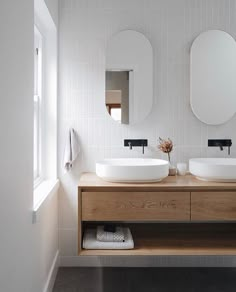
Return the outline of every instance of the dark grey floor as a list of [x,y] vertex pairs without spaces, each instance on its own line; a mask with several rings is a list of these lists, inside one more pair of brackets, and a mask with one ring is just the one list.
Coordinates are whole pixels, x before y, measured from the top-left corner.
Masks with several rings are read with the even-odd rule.
[[56,280],[54,287],[53,292],[232,292],[236,292],[236,269],[228,268],[60,268]]

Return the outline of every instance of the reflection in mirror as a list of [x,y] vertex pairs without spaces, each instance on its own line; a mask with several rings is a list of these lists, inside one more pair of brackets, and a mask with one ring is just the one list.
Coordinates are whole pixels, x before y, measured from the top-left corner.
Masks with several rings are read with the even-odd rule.
[[105,96],[105,104],[108,112],[113,119],[122,124],[135,124],[145,119],[151,110],[153,98],[153,54],[152,47],[148,39],[142,34],[138,32],[130,30],[126,30],[112,36],[107,45],[106,56],[106,73]]
[[129,86],[130,76],[129,76],[132,71],[106,71],[106,105],[108,112],[114,120],[115,120],[123,124],[129,124]]
[[236,76],[236,43],[232,36],[223,31],[217,30],[210,30],[199,35],[194,41],[191,50],[190,70],[191,106],[194,114],[203,122],[210,125],[218,125],[226,122],[236,113],[236,84],[235,80]]

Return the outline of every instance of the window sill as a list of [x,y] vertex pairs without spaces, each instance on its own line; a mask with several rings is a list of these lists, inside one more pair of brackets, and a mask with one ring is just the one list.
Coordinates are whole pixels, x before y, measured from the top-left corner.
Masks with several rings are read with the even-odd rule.
[[34,195],[33,214],[33,223],[37,222],[36,221],[36,216],[38,211],[48,197],[57,191],[59,187],[59,180],[57,179],[55,180],[45,180],[34,189]]

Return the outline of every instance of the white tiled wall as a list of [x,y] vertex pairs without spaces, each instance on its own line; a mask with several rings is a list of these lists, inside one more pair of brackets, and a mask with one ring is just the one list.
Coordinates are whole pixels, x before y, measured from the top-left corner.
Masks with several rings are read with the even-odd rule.
[[[130,150],[123,147],[123,139],[128,138],[148,138],[150,147],[146,150],[145,157],[163,157],[156,149],[158,136],[172,138],[175,145],[175,150],[172,156],[173,162],[186,161],[191,157],[226,156],[226,151],[222,152],[218,149],[210,149],[206,148],[208,138],[233,138],[232,156],[236,156],[236,116],[225,125],[217,126],[208,126],[200,122],[193,114],[190,108],[189,87],[189,59],[190,47],[195,37],[200,33],[209,29],[220,29],[226,31],[236,38],[236,0],[81,0],[60,0],[59,27],[59,96],[59,173],[62,184],[60,192],[60,231],[60,243],[62,262],[68,262],[68,257],[76,256],[77,242],[77,182],[82,171],[95,171],[95,161],[105,157],[127,157],[142,156],[141,149]],[[108,116],[104,104],[105,75],[104,71],[105,55],[105,45],[111,35],[125,29],[131,29],[139,31],[147,37],[152,44],[154,52],[154,86],[153,109],[147,119],[134,126],[119,125]],[[64,149],[66,131],[73,126],[79,135],[82,151],[73,171],[65,175],[61,162]],[[214,110],[214,106],[210,110]]]

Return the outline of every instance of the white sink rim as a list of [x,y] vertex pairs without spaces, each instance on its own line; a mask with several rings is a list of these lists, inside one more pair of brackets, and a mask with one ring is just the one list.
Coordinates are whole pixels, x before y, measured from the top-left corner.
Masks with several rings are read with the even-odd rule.
[[236,182],[236,158],[194,158],[189,160],[189,169],[190,173],[200,180],[218,182]]
[[157,182],[162,180],[168,176],[169,169],[169,165],[168,161],[163,160],[159,159],[145,158],[116,158],[112,159],[106,159],[96,162],[96,174],[101,178],[106,181],[110,182],[131,183],[142,183]]

